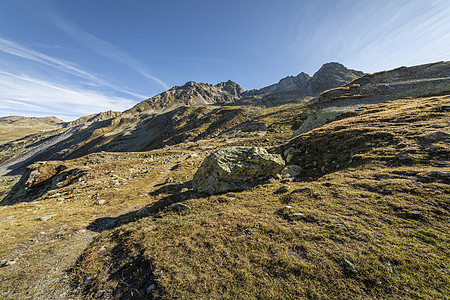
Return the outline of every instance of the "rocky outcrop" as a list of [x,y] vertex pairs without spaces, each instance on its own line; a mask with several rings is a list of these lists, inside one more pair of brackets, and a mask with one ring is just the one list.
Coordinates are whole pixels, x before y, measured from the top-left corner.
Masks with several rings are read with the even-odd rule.
[[121,112],[117,112],[113,111],[109,110],[111,111],[102,112],[95,114],[93,114],[79,118],[77,120],[66,123],[66,127],[70,127],[79,126],[85,127],[97,122],[99,122],[110,119],[115,118],[121,115]]
[[436,95],[442,95],[450,93],[450,62],[437,62],[439,63],[428,64],[411,67],[403,67],[388,71],[385,71],[372,74],[367,74],[345,85],[325,92],[321,94],[316,104],[315,112],[311,114],[295,133],[294,136],[306,132],[323,125],[345,112],[357,109],[363,106],[380,103],[395,99],[411,97],[422,97]]
[[303,72],[296,76],[289,76],[282,79],[277,83],[257,90],[251,90],[244,93],[245,96],[268,94],[291,93],[295,93],[299,96],[316,96],[326,90],[336,88],[364,75],[364,72],[349,69],[339,63],[331,62],[323,65],[312,77]]
[[289,76],[282,79],[277,83],[260,89],[256,89],[247,91],[242,94],[243,98],[238,102],[245,104],[272,106],[279,105],[291,102],[306,102],[303,100],[309,100],[319,95],[321,92],[338,87],[350,82],[355,79],[364,75],[364,72],[349,69],[339,63],[331,62],[323,65],[312,77],[303,72],[296,76]]
[[355,79],[360,77],[364,75],[363,72],[346,68],[345,66],[339,63],[335,62],[331,62],[323,65],[314,75],[308,82],[307,85],[313,95],[317,95],[324,91],[342,86],[350,82]]
[[198,191],[210,194],[214,194],[228,191],[241,190],[250,188],[262,180],[275,175],[284,169],[285,163],[281,156],[276,154],[269,154],[265,149],[258,147],[228,147],[219,150],[209,155],[203,162],[195,174],[193,180],[194,189]]
[[182,106],[202,105],[213,104],[226,104],[232,102],[240,97],[244,90],[236,83],[229,80],[229,81],[214,85],[203,83],[198,83],[191,81],[182,86],[176,86],[162,93],[139,103],[131,109],[124,112],[126,114],[134,114],[147,111],[152,112],[158,112],[165,111]]

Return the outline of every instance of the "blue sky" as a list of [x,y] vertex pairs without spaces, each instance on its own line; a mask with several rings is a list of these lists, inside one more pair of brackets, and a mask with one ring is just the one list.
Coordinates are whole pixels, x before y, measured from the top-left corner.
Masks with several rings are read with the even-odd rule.
[[450,0],[315,0],[233,1],[167,0],[163,1],[145,0],[75,0],[69,1],[33,0],[1,0],[0,5],[0,116],[14,115],[37,116],[53,115],[67,121],[81,116],[108,110],[124,110],[175,85],[182,85],[188,81],[216,83],[230,79],[237,82],[245,89],[260,88],[276,82],[283,77],[304,72],[313,75],[324,62],[337,61],[351,68],[370,73],[402,66],[408,66],[450,59]]

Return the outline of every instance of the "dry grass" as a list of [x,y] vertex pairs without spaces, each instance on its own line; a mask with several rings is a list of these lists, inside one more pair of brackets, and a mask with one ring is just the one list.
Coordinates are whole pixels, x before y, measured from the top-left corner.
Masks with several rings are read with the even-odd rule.
[[[308,153],[301,163],[305,170],[304,182],[290,182],[290,192],[285,194],[274,193],[282,184],[278,182],[261,185],[252,190],[205,197],[189,190],[189,181],[207,153],[217,147],[235,144],[274,145],[286,138],[286,133],[273,133],[264,137],[220,139],[182,144],[144,153],[98,153],[67,162],[68,170],[87,167],[79,180],[46,192],[31,202],[0,207],[0,219],[15,214],[14,219],[0,223],[0,257],[18,261],[15,265],[0,268],[0,295],[5,299],[38,298],[45,299],[78,298],[147,299],[151,297],[169,299],[443,299],[450,296],[449,255],[449,225],[450,189],[447,177],[436,175],[436,171],[449,171],[448,140],[426,142],[423,135],[439,130],[448,130],[449,97],[436,98],[400,100],[359,110],[321,128],[296,138],[277,150],[293,147]],[[296,120],[287,110],[263,110],[248,119],[277,123],[277,114]],[[165,208],[173,202],[183,202],[193,209],[181,213],[166,212]],[[150,216],[138,220],[133,212],[145,206],[150,208]],[[101,221],[118,219],[115,229],[101,228]],[[56,213],[49,221],[36,221],[35,217]],[[67,285],[65,271],[72,267],[69,277],[72,286]],[[157,288],[149,293],[145,290],[153,284]],[[431,143],[438,145],[433,149],[424,147]],[[103,205],[94,204],[99,200],[107,200]],[[408,154],[411,159],[395,159]],[[438,130],[433,125],[444,126]],[[87,247],[94,235],[94,241]]]
[[14,140],[20,139],[26,136],[43,132],[47,131],[51,131],[60,128],[59,126],[55,126],[47,124],[10,124],[12,125],[4,124],[0,124],[0,145]]
[[[305,170],[317,178],[310,182],[290,183],[291,191],[305,186],[312,189],[283,195],[274,194],[280,183],[262,185],[252,190],[208,197],[189,193],[180,194],[180,187],[174,185],[159,191],[159,209],[176,201],[183,201],[193,209],[183,213],[155,212],[149,217],[123,225],[102,235],[84,252],[76,266],[73,277],[76,283],[86,282],[79,297],[147,298],[146,289],[154,283],[157,288],[152,293],[153,297],[167,299],[394,299],[444,299],[450,295],[449,258],[449,211],[450,189],[446,178],[433,175],[436,170],[449,171],[448,155],[442,156],[448,149],[447,142],[439,142],[443,152],[434,153],[421,146],[426,129],[432,131],[431,125],[448,121],[448,97],[427,99],[403,100],[361,110],[310,134],[301,144],[315,151],[310,163],[327,154],[329,147],[320,148],[313,142],[330,137],[328,145],[341,144],[344,149],[364,145],[359,154],[362,158],[321,174],[313,172],[315,166]],[[392,160],[398,145],[415,146],[412,160]],[[373,140],[376,130],[392,131],[398,141],[390,146]],[[334,139],[345,124],[354,130],[362,126],[356,143],[351,139]],[[171,176],[187,176],[188,169],[180,168],[172,172]],[[382,123],[390,124],[401,121],[401,127],[382,127]],[[423,111],[417,118],[408,118],[418,111]],[[375,142],[375,147],[367,148],[367,141]],[[361,123],[356,127],[355,120]]]

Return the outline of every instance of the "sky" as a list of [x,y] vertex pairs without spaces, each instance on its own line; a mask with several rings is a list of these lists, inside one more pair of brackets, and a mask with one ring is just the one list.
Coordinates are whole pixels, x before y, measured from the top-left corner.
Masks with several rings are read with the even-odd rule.
[[79,117],[108,110],[123,111],[146,99],[177,85],[192,81],[216,84],[231,79],[246,89],[260,88],[278,82],[281,78],[303,72],[313,75],[325,62],[340,62],[349,68],[371,73],[398,67],[450,60],[450,0],[444,0],[239,0],[218,1],[212,0],[94,0],[0,0],[0,116],[16,115],[40,117],[55,116],[65,121],[73,120]]

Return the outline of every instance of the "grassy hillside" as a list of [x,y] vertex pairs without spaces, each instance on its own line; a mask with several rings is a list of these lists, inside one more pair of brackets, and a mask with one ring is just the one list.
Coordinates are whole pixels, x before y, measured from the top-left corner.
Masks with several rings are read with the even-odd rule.
[[[278,124],[284,133],[271,132],[264,136],[236,136],[225,138],[205,139],[172,145],[160,150],[136,153],[96,153],[68,161],[54,161],[35,166],[36,173],[18,183],[13,193],[21,192],[26,202],[0,206],[0,296],[6,299],[68,299],[277,299],[444,299],[450,296],[449,254],[450,180],[449,142],[450,96],[401,99],[348,112],[335,121],[285,142],[301,111],[292,114],[289,109],[266,109],[247,117],[253,126]],[[303,170],[297,181],[283,182],[273,179],[251,190],[208,196],[196,193],[191,188],[190,180],[206,155],[215,149],[228,145],[271,145],[271,151],[281,153],[288,162],[302,165]],[[170,205],[178,202],[188,205],[192,209],[181,212],[166,211]],[[289,192],[277,193],[278,188],[289,185]]]

